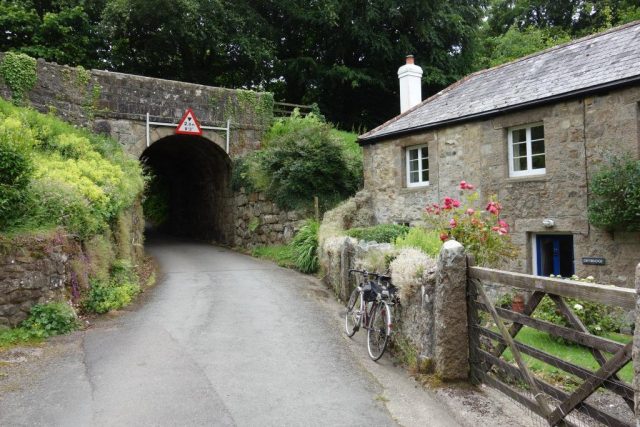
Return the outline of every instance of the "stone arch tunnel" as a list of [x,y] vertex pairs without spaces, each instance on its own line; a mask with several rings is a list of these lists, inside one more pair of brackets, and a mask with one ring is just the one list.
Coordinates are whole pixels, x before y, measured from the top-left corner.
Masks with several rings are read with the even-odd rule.
[[231,176],[231,160],[227,154],[219,145],[204,137],[187,135],[169,135],[158,140],[145,149],[140,158],[141,162],[153,171],[156,178],[156,185],[151,186],[150,191],[163,192],[163,196],[168,204],[168,217],[162,228],[166,231],[175,235],[210,241],[227,245],[233,245],[234,197],[230,184]]

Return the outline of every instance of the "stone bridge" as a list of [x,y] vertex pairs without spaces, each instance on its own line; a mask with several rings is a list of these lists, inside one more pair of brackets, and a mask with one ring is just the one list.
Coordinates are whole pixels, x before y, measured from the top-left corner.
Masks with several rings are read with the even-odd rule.
[[[275,206],[256,195],[235,194],[230,188],[232,159],[259,149],[261,137],[270,122],[273,112],[273,96],[268,93],[258,93],[246,90],[233,90],[97,70],[85,70],[37,60],[37,84],[25,97],[31,107],[44,113],[53,113],[67,121],[117,139],[129,155],[142,161],[169,178],[171,183],[170,228],[173,233],[216,242],[232,246],[271,243],[287,240],[300,218],[294,214],[280,212]],[[147,133],[147,113],[151,122],[177,123],[188,108],[192,109],[202,126],[225,127],[230,122],[229,143],[227,148],[226,131],[204,130],[202,136],[176,135],[173,127],[151,125]],[[0,82],[0,96],[9,100],[13,94],[11,89]],[[261,227],[248,227],[248,223],[258,218]],[[267,215],[266,223],[259,219]]]

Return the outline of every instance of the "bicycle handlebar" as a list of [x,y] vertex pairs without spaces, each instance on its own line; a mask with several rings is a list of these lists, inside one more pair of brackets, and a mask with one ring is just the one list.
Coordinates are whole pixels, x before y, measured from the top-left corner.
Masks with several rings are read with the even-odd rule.
[[358,273],[365,275],[363,276],[368,276],[372,277],[386,281],[390,281],[391,277],[387,275],[383,275],[379,273],[371,273],[364,270],[350,269],[348,274],[349,278],[353,272]]

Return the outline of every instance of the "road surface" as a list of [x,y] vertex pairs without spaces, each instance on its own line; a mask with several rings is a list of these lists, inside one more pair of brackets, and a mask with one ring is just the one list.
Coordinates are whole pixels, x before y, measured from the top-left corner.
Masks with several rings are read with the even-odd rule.
[[158,285],[144,295],[143,303],[115,318],[100,322],[96,327],[56,339],[31,354],[33,362],[12,370],[10,378],[0,379],[0,426],[381,426],[410,425],[455,427],[459,425],[448,410],[415,385],[385,357],[377,364],[367,359],[363,341],[347,340],[341,330],[340,307],[316,279],[222,248],[201,243],[159,236],[150,236],[147,249],[158,261],[162,272]]

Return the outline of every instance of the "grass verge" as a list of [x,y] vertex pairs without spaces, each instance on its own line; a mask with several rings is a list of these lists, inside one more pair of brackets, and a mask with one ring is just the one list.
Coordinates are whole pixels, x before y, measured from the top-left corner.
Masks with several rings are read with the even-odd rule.
[[276,245],[274,246],[262,246],[254,248],[252,252],[252,256],[259,258],[269,259],[277,263],[279,266],[289,268],[294,268],[294,263],[293,258],[292,251],[289,245]]

